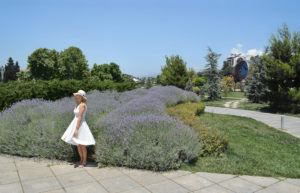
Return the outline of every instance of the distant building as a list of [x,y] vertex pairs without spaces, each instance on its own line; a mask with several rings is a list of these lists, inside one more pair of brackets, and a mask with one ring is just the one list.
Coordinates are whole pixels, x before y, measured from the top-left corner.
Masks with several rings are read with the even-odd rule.
[[227,64],[230,68],[231,66],[232,71],[233,72],[231,72],[235,80],[235,82],[239,82],[243,80],[247,77],[248,73],[248,66],[246,58],[241,54],[232,54],[223,62]]

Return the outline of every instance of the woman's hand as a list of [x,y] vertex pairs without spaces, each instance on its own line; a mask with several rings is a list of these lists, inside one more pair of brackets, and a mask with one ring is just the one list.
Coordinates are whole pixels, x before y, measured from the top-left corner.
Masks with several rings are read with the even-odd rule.
[[73,135],[74,138],[77,138],[78,136],[78,130],[76,129]]

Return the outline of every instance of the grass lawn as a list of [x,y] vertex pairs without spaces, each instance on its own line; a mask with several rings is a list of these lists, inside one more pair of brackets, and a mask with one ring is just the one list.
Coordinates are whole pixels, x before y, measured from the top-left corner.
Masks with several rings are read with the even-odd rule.
[[244,93],[245,92],[229,92],[225,95],[226,94],[222,93],[222,97],[235,98],[239,99],[244,98],[246,97]]
[[218,156],[199,157],[198,161],[193,165],[189,164],[184,165],[181,169],[197,172],[197,171],[236,174],[253,175],[264,176],[300,178],[300,139],[266,125],[262,123],[249,118],[227,115],[219,115],[206,113],[192,119],[188,118],[194,115],[196,103],[185,103],[167,109],[170,115],[174,116],[180,119],[184,122],[189,122],[193,121],[192,126],[196,131],[199,131],[201,127],[205,126],[209,128],[214,128],[225,135],[229,142],[228,150],[222,156],[216,157]]

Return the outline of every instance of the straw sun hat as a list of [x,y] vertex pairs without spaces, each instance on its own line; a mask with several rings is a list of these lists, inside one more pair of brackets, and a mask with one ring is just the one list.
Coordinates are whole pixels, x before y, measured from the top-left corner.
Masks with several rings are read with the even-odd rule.
[[80,96],[83,97],[86,101],[87,99],[86,92],[82,90],[79,90],[75,93],[72,94],[75,96]]

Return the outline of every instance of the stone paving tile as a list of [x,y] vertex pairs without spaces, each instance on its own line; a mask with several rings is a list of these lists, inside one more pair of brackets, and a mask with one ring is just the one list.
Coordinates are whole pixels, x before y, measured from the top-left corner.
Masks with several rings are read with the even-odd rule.
[[43,192],[44,193],[67,193],[62,189],[56,189],[58,190],[54,190]]
[[153,193],[187,193],[190,191],[185,188],[181,186],[170,180],[168,180],[166,181],[160,182],[162,183],[152,184],[145,187],[150,190]]
[[205,178],[209,180],[217,183],[230,179],[237,177],[236,175],[226,174],[209,173],[206,172],[199,172],[195,173],[195,174]]
[[43,167],[46,167],[50,164],[48,163],[47,163],[39,161],[30,160],[23,158],[18,158],[20,159],[15,159],[15,162],[18,169],[35,169]]
[[124,175],[118,168],[106,167],[104,168],[94,168],[86,169],[87,172],[98,180],[111,178],[120,176]]
[[133,169],[131,168],[119,167],[121,168],[117,168],[122,172],[123,172],[123,173],[128,175],[132,173],[138,172],[141,170],[137,169]]
[[196,193],[235,193],[233,192],[232,191],[220,186],[216,184],[213,185],[200,190],[193,192]]
[[60,164],[62,165],[54,165],[49,168],[53,171],[53,173],[56,175],[60,175],[74,172],[83,171],[83,168],[74,168],[74,165],[66,165]]
[[91,182],[93,183],[82,184],[74,186],[68,187],[66,188],[66,192],[69,193],[107,193],[107,192],[100,184],[96,182]]
[[80,172],[69,173],[56,176],[60,182],[61,182],[64,187],[67,187],[76,185],[83,184],[96,181],[91,177],[91,176],[84,171],[78,171]]
[[5,184],[19,182],[19,177],[17,171],[14,171],[10,172],[6,172],[0,173],[0,184]]
[[283,181],[279,182],[268,187],[262,190],[257,192],[258,193],[299,193],[300,191],[300,187]]
[[198,190],[202,188],[206,187],[213,184],[213,183],[206,179],[198,175],[194,174],[188,174],[190,175],[186,175],[172,179],[177,183],[192,191]]
[[280,180],[270,177],[266,177],[250,176],[245,175],[243,176],[238,176],[241,178],[257,185],[264,187],[266,187],[279,181]]
[[25,193],[36,193],[45,192],[53,190],[57,190],[57,189],[61,188],[61,186],[58,181],[57,181],[55,177],[49,177],[47,178],[43,178],[32,180],[24,181],[22,182],[23,188]]
[[148,190],[143,187],[139,187],[137,188],[135,188],[121,193],[150,193]]
[[300,179],[291,179],[289,178],[285,180],[285,182],[290,183],[292,184],[300,187]]
[[15,183],[0,185],[0,193],[23,193],[22,188],[20,183],[18,182],[19,183]]
[[182,170],[177,170],[179,171],[174,170],[174,171],[163,172],[162,175],[166,177],[171,179],[174,178],[179,177],[185,175],[191,174],[191,172]]
[[49,167],[41,167],[39,168],[32,169],[27,168],[23,169],[19,169],[19,174],[21,181],[36,179],[46,177],[54,177],[53,173],[52,172]]
[[5,163],[5,167],[0,167],[0,173],[10,172],[14,171],[17,171],[17,169],[14,163]]
[[156,183],[161,182],[168,179],[159,173],[152,172],[148,171],[140,170],[142,171],[139,171],[128,174],[130,177],[140,184],[145,185],[153,184]]
[[2,164],[3,163],[7,163],[14,162],[14,158],[9,156],[1,155],[0,156],[0,163]]
[[220,185],[235,192],[240,193],[251,193],[259,190],[263,188],[255,184],[249,182],[245,180],[238,177],[236,178],[231,179],[221,182]]
[[101,180],[98,181],[105,187],[105,189],[112,193],[120,192],[130,190],[137,187],[140,187],[140,185],[134,181],[129,177],[125,175],[121,175],[123,176],[119,176],[114,178],[105,179]]

